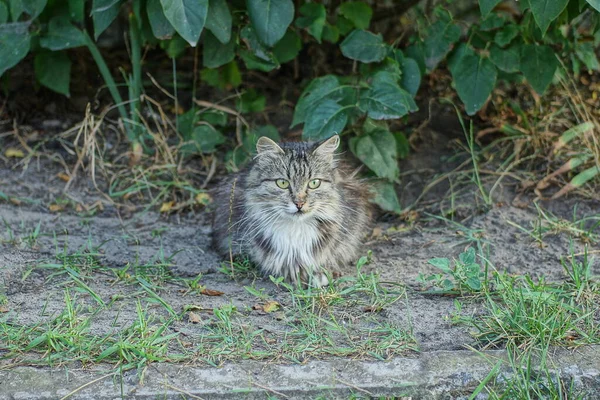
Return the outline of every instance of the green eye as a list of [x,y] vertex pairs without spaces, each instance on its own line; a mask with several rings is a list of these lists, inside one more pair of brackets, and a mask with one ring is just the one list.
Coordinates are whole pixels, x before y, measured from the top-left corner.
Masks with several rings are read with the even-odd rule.
[[311,180],[308,184],[308,187],[311,189],[315,189],[319,187],[321,183],[321,180],[319,179],[313,179],[315,180]]
[[289,181],[282,179],[277,179],[276,182],[277,186],[282,189],[286,189],[290,186]]

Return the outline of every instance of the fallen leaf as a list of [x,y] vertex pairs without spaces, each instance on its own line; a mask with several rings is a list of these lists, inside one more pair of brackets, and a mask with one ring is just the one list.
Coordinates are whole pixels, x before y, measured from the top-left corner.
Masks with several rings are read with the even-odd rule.
[[163,213],[167,213],[171,211],[175,204],[175,201],[168,201],[170,202],[165,202],[161,205],[160,212]]
[[6,313],[10,310],[4,305],[0,305],[0,313]]
[[65,208],[65,206],[60,204],[50,204],[49,207],[48,206],[50,212],[59,212],[64,210]]
[[372,238],[377,238],[381,236],[383,232],[382,228],[380,227],[375,227],[373,230],[372,234]]
[[200,292],[201,294],[209,296],[220,296],[224,294],[224,292],[203,288]]
[[57,177],[62,180],[66,182],[68,182],[70,180],[70,176],[63,172],[61,172],[57,174]]
[[267,301],[262,307],[265,312],[270,313],[279,310],[280,306],[280,305],[278,302],[274,301]]
[[13,148],[7,148],[4,154],[8,158],[23,158],[25,155],[23,151],[19,149]]
[[205,205],[212,203],[212,198],[208,193],[202,192],[203,193],[198,193],[195,198],[195,199],[198,204]]
[[188,319],[190,323],[196,324],[202,321],[199,315],[193,312],[189,312],[188,315]]
[[9,199],[11,203],[14,203],[12,204],[19,206],[17,205],[21,205],[22,201],[18,199],[13,197],[10,197]]

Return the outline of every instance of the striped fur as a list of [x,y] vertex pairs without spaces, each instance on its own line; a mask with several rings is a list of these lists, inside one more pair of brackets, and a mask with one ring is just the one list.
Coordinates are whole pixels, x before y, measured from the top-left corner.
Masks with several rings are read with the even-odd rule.
[[[365,184],[343,174],[334,153],[339,144],[339,137],[335,136],[321,143],[289,142],[278,145],[266,137],[258,140],[257,156],[246,170],[223,181],[214,196],[216,205],[213,228],[214,245],[225,255],[248,255],[266,275],[282,276],[292,283],[300,282],[320,286],[328,283],[324,271],[335,271],[338,267],[356,260],[362,237],[366,234],[370,218],[367,197],[368,189]],[[319,178],[322,184],[316,189],[308,189],[308,182]],[[279,179],[287,180],[290,184],[288,188],[282,189],[275,183]],[[305,201],[300,211],[294,201]]]

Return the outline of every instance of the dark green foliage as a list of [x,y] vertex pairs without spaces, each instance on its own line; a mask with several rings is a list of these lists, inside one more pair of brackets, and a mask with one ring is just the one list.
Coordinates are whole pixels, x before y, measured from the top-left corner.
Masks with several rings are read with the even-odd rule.
[[[438,69],[449,68],[453,85],[468,114],[473,115],[484,106],[499,80],[526,81],[540,96],[549,88],[561,61],[577,75],[582,69],[600,70],[595,50],[600,40],[598,33],[600,1],[596,0],[531,0],[520,2],[519,10],[508,13],[498,0],[478,0],[482,19],[457,20],[451,12],[452,2],[440,2],[431,11],[418,4],[410,14],[415,17],[414,32],[410,37],[385,37],[374,28],[373,21],[385,6],[364,1],[343,1],[335,5],[316,1],[268,0],[82,0],[56,1],[36,0],[0,0],[0,76],[21,62],[30,51],[35,52],[34,64],[37,83],[69,97],[71,61],[67,49],[86,46],[92,56],[119,111],[132,146],[150,151],[144,144],[149,137],[140,121],[143,92],[142,49],[146,46],[160,46],[172,60],[200,42],[202,65],[200,81],[225,91],[241,87],[236,106],[241,114],[263,112],[267,100],[259,90],[242,87],[244,69],[271,72],[307,54],[306,46],[322,46],[335,57],[341,58],[341,64],[329,71],[343,71],[347,74],[319,76],[307,83],[296,106],[291,127],[303,124],[303,140],[323,140],[336,133],[344,136],[350,149],[368,168],[377,180],[375,200],[385,211],[402,211],[393,186],[399,175],[397,159],[406,156],[409,147],[405,134],[390,130],[391,123],[417,110],[415,98],[424,75]],[[180,147],[184,154],[210,153],[226,142],[227,116],[223,114],[216,119],[194,108],[178,118],[178,129],[183,141]],[[130,19],[127,38],[132,67],[123,76],[126,85],[117,84],[94,41],[125,11]],[[245,127],[236,148],[228,152],[226,158],[234,170],[253,154],[252,142],[258,133],[279,138],[278,132],[268,128]],[[129,97],[123,101],[121,88],[126,86]]]

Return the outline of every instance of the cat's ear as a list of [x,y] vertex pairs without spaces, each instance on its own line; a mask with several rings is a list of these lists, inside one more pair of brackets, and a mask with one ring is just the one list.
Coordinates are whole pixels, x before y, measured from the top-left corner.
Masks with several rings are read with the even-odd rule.
[[313,153],[325,156],[333,156],[334,152],[339,147],[340,141],[339,135],[336,134],[330,138],[318,144]]
[[263,136],[258,139],[256,147],[257,154],[267,153],[265,152],[279,153],[283,154],[284,152],[279,145],[268,137]]

